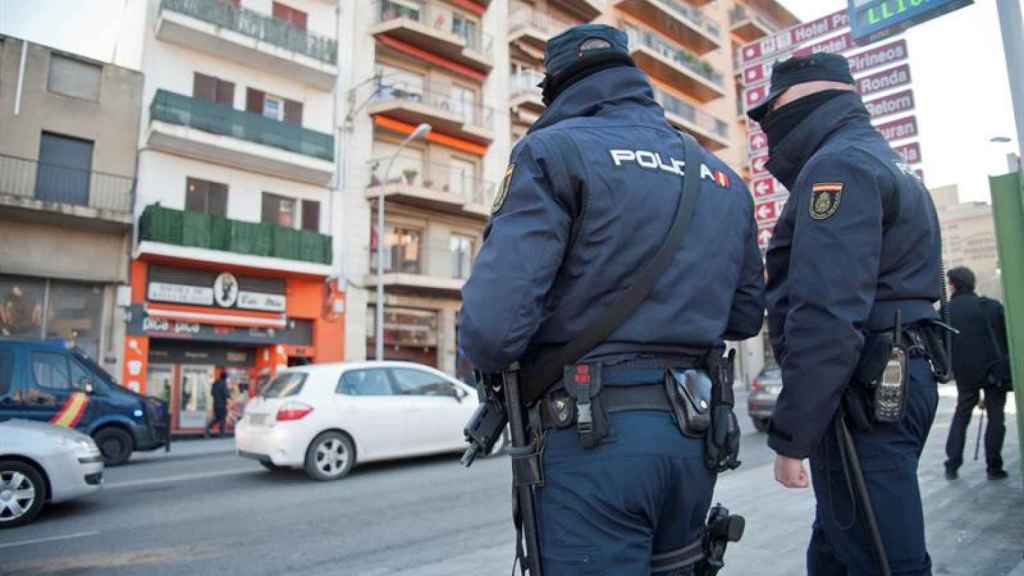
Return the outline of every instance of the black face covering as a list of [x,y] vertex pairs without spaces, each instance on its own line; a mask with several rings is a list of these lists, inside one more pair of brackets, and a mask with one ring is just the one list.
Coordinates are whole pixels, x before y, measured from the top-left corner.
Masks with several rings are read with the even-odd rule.
[[767,137],[769,146],[769,153],[804,119],[819,107],[837,96],[848,93],[844,90],[827,90],[806,96],[787,104],[768,113],[762,120],[760,124]]

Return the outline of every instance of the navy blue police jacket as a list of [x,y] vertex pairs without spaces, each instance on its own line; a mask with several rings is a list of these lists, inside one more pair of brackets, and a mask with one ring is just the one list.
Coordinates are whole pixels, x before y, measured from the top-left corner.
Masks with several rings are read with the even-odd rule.
[[[499,371],[541,347],[563,344],[573,339],[604,312],[665,241],[682,193],[684,146],[678,134],[668,125],[644,75],[633,67],[618,67],[594,73],[565,89],[514,149],[471,275],[462,291],[461,340],[463,351],[475,367],[486,372]],[[612,348],[625,357],[678,346],[711,347],[727,339],[743,339],[759,333],[764,315],[763,265],[756,243],[752,199],[739,177],[718,159],[702,151],[700,195],[682,248],[643,304],[587,359],[607,359]]]
[[932,198],[926,188],[870,123],[869,115],[855,92],[837,96],[814,111],[774,148],[767,168],[791,191],[766,256],[769,330],[775,354],[782,368],[783,387],[770,425],[769,444],[778,454],[803,459],[813,452],[829,427],[859,358],[867,331],[883,331],[893,327],[897,308],[905,324],[938,317],[933,304],[939,299],[941,287],[939,226]]

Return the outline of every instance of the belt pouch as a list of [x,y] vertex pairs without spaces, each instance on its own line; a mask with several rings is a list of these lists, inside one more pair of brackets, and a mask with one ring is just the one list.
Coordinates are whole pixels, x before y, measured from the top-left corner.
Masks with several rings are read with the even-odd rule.
[[681,431],[686,437],[700,438],[704,436],[711,424],[710,406],[712,381],[704,372],[691,369],[686,370],[676,369],[670,369],[665,372],[665,383],[666,393],[671,403],[674,416]]
[[585,449],[591,449],[598,445],[608,434],[607,413],[600,400],[600,393],[602,385],[601,368],[600,363],[583,363],[564,367],[563,387],[568,394],[574,398],[576,411],[576,425],[582,445]]

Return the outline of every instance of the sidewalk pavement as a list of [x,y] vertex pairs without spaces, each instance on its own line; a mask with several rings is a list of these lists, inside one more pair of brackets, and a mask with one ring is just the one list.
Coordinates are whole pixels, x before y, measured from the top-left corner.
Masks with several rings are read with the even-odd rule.
[[[955,390],[944,385],[938,414],[921,461],[919,477],[925,510],[928,541],[935,576],[1024,576],[1024,523],[1019,516],[1024,504],[1015,419],[1008,418],[1006,441],[1003,453],[1011,478],[997,483],[986,480],[984,461],[972,461],[973,445],[969,449],[960,479],[952,482],[945,480],[943,468],[945,443],[955,403]],[[811,490],[786,490],[774,481],[772,463],[722,475],[714,498],[747,518],[747,530],[742,542],[729,548],[726,567],[721,574],[757,574],[761,576],[792,576],[805,574],[805,551],[809,539],[815,504]],[[389,576],[467,576],[510,569],[513,558],[514,542],[501,537],[494,546],[400,573],[389,572]],[[975,419],[970,430],[972,439],[978,426]]]

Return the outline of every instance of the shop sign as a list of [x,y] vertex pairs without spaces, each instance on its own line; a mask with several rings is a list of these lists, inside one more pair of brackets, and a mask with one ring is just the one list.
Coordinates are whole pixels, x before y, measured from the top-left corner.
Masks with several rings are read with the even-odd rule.
[[214,288],[208,287],[163,283],[165,282],[150,282],[147,291],[148,300],[155,301],[204,306],[212,306],[214,301]]
[[147,290],[147,299],[151,301],[202,306],[212,306],[269,312],[286,312],[287,302],[284,290],[284,281],[236,276],[229,272],[216,273],[200,270],[181,269],[159,266],[151,266],[149,284]]
[[148,316],[143,305],[136,304],[131,307],[131,319],[128,325],[128,334],[149,336],[157,338],[182,339],[201,341],[259,345],[284,344],[299,346],[311,346],[313,342],[312,334],[313,330],[312,321],[303,319],[288,319],[285,328],[248,328],[177,321]]
[[239,291],[237,298],[238,302],[237,304],[238,308],[261,311],[276,312],[284,312],[286,309],[286,300],[285,296],[281,295],[244,291]]
[[200,324],[175,321],[171,321],[166,319],[146,317],[143,321],[143,332],[150,332],[168,333],[178,335],[192,335],[197,334],[201,331]]
[[902,32],[909,28],[972,4],[974,0],[848,0],[848,19],[853,29],[853,35],[859,44],[867,44]]

